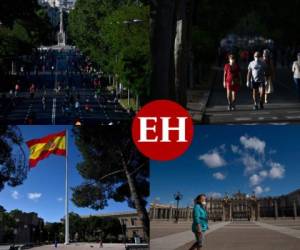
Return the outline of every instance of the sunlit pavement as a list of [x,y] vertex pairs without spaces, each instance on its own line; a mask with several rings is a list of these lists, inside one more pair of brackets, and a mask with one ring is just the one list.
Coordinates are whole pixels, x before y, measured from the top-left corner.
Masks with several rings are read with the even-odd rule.
[[[300,220],[279,220],[262,220],[258,222],[236,221],[227,224],[225,223],[216,223],[210,226],[210,229],[207,234],[204,250],[232,250],[230,249],[240,250],[298,250],[300,242]],[[191,225],[191,222],[186,222],[177,224],[170,222],[154,222],[153,227],[151,227],[151,245],[155,244],[155,250],[185,250],[190,248],[194,242],[194,236],[190,229]]]
[[[205,100],[204,105],[199,101],[198,102],[194,100],[192,104],[189,105],[189,109],[193,117],[196,122],[202,122],[208,124],[262,124],[275,124],[298,123],[300,120],[300,103],[297,97],[295,87],[289,69],[277,69],[276,78],[274,84],[274,92],[269,97],[269,103],[265,105],[264,110],[253,111],[253,103],[250,89],[245,86],[245,79],[239,91],[235,111],[228,111],[226,96],[226,94],[222,84],[223,82],[223,72],[222,68],[217,68],[215,71],[215,77],[213,81],[213,85],[209,92],[209,97],[205,96],[198,96],[199,100]],[[194,110],[198,110],[198,112],[193,112]],[[246,72],[242,74],[245,76]]]

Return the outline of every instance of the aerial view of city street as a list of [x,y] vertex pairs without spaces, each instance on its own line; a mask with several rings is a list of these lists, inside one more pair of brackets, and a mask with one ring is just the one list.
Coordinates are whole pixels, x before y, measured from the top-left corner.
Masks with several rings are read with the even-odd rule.
[[147,92],[148,64],[149,55],[148,8],[138,1],[129,1],[125,3],[116,1],[53,0],[13,1],[1,1],[0,9],[0,74],[1,78],[0,99],[0,123],[13,124],[111,124],[130,119],[139,108]]
[[149,229],[149,222],[147,210],[147,199],[149,195],[149,160],[140,155],[130,138],[129,128],[123,125],[105,126],[74,127],[63,125],[25,126],[2,126],[0,128],[0,165],[0,250],[35,249],[39,250],[46,249],[88,249],[92,247],[115,250],[128,249],[148,249]]

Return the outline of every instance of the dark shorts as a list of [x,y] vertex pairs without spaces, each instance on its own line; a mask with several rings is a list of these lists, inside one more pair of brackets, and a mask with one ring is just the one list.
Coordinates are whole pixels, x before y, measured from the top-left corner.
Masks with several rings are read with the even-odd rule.
[[252,85],[252,89],[255,89],[256,90],[260,88],[261,87],[265,87],[265,82],[254,82],[253,80]]

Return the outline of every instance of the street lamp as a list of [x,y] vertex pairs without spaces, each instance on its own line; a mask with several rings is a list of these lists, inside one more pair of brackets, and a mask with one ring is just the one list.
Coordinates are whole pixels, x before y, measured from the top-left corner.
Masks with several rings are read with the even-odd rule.
[[179,217],[179,203],[181,199],[182,201],[183,195],[179,192],[178,192],[174,194],[174,198],[177,204],[176,214],[176,218],[175,222],[178,223]]
[[126,235],[127,227],[125,221],[125,219],[122,219],[121,222],[122,231],[123,235],[123,241],[126,249]]

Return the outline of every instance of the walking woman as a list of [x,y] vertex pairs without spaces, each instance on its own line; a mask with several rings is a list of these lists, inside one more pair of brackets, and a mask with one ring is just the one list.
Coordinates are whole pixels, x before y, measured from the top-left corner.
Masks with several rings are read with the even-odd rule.
[[268,99],[268,95],[274,92],[273,82],[274,82],[275,75],[275,71],[273,62],[271,58],[271,54],[269,50],[267,49],[263,51],[263,61],[265,62],[266,66],[266,73],[265,71],[266,77],[265,96],[265,104],[267,104],[269,100]]
[[189,250],[201,250],[204,243],[205,235],[205,233],[208,229],[208,219],[207,212],[205,208],[206,204],[206,196],[203,194],[201,194],[196,197],[193,212],[193,219],[192,230],[195,235],[196,242],[194,244]]
[[297,92],[298,98],[300,101],[300,53],[298,53],[297,57],[297,61],[294,62],[292,68],[292,69],[294,76],[294,80]]
[[226,90],[227,94],[228,106],[228,110],[230,111],[235,110],[235,106],[237,95],[238,90],[239,90],[241,79],[241,74],[239,65],[236,62],[235,56],[232,54],[228,55],[229,63],[225,64],[224,69],[224,78],[223,85]]

